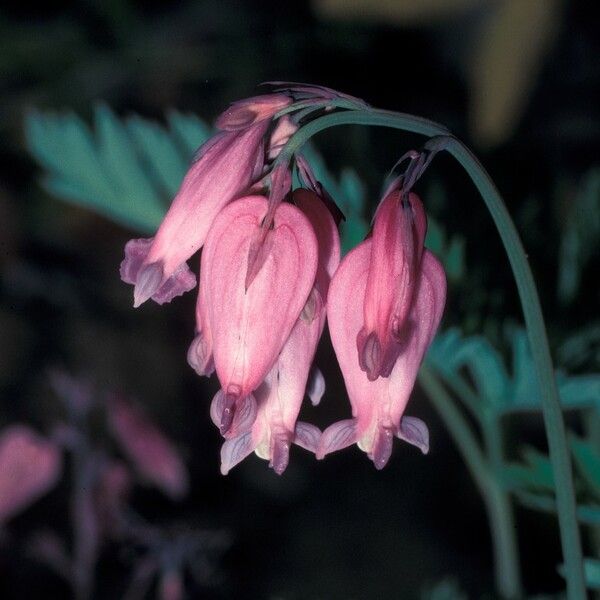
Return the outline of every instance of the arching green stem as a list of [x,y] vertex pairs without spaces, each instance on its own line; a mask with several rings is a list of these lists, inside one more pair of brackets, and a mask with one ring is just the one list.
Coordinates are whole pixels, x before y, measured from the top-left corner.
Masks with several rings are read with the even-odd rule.
[[290,161],[293,155],[306,141],[319,132],[333,126],[355,124],[386,127],[408,131],[427,136],[449,136],[445,148],[463,167],[474,183],[482,197],[496,225],[509,259],[518,289],[542,397],[544,419],[552,463],[556,480],[556,494],[563,555],[566,569],[567,595],[570,600],[579,600],[586,597],[580,536],[576,518],[576,509],[571,462],[566,439],[564,423],[554,378],[554,372],[539,298],[527,257],[515,227],[500,195],[486,171],[471,152],[459,141],[451,136],[446,128],[430,121],[410,115],[375,109],[341,111],[318,118],[304,126],[290,139],[277,159],[277,163]]

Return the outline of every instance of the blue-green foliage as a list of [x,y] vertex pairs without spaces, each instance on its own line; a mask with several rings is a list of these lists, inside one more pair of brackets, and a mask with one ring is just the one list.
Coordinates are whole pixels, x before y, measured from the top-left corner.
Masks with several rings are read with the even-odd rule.
[[[510,368],[506,363],[502,356],[485,337],[477,336],[464,337],[459,329],[453,328],[439,334],[434,341],[427,355],[427,360],[450,384],[455,383],[471,394],[481,410],[488,410],[498,414],[525,411],[541,410],[541,401],[533,362],[525,330],[521,328],[512,327],[507,329],[511,353]],[[600,408],[600,374],[569,376],[561,372],[557,372],[557,382],[562,405],[566,409]]]
[[108,107],[99,105],[94,112],[94,132],[78,117],[71,113],[62,114],[31,112],[26,118],[25,129],[28,148],[45,170],[43,182],[48,191],[60,198],[91,209],[116,222],[145,233],[153,233],[162,219],[169,202],[182,180],[193,152],[210,134],[208,127],[196,117],[173,112],[168,115],[169,129],[135,116],[120,121]]

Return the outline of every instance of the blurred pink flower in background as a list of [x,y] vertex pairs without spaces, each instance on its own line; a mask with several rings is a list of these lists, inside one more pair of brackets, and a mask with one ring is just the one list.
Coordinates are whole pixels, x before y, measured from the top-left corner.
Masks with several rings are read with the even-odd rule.
[[59,480],[62,470],[62,455],[58,446],[52,442],[40,436],[27,426],[18,424],[10,426],[4,429],[0,435],[0,525],[19,512],[25,509],[36,500],[52,489]]
[[[113,394],[109,399],[107,409],[107,416],[110,429],[125,455],[129,458],[136,469],[145,480],[156,486],[173,499],[181,499],[188,491],[188,472],[179,454],[174,446],[162,432],[152,423],[141,409],[120,397]],[[117,484],[126,486],[126,482],[122,476],[117,473]]]

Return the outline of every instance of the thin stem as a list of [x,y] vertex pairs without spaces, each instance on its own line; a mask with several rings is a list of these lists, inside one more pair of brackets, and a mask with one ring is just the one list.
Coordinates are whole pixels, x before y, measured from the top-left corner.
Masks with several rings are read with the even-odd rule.
[[490,484],[491,477],[489,467],[476,437],[467,421],[455,405],[450,396],[435,374],[434,370],[426,363],[421,366],[418,377],[419,383],[425,391],[432,404],[441,417],[460,453],[480,492],[484,494]]
[[491,469],[494,482],[493,506],[492,533],[494,539],[496,575],[498,581],[503,583],[502,592],[506,598],[517,598],[522,596],[522,589],[518,541],[516,535],[516,527],[513,506],[510,493],[500,484],[504,462],[504,452],[502,434],[502,426],[497,416],[488,413],[482,421],[482,430],[486,452]]
[[567,595],[570,600],[578,600],[586,597],[580,534],[576,517],[576,505],[570,456],[567,443],[564,424],[541,306],[531,270],[526,255],[515,227],[499,193],[487,173],[469,150],[456,139],[451,139],[446,148],[466,170],[480,193],[497,227],[509,259],[518,289],[537,376],[541,391],[543,413],[551,460],[556,480],[556,491],[558,516],[567,581]]
[[[537,375],[542,394],[544,420],[552,462],[557,484],[557,501],[560,533],[567,580],[567,595],[570,600],[578,600],[586,597],[580,536],[576,518],[576,508],[570,456],[568,450],[565,431],[543,317],[534,279],[516,229],[500,195],[486,171],[469,150],[455,138],[448,137],[445,149],[461,164],[473,181],[484,201],[495,223],[507,253],[518,289]],[[450,136],[445,128],[430,121],[409,115],[373,109],[340,112],[318,118],[304,126],[289,140],[278,158],[277,163],[291,160],[292,156],[310,137],[329,127],[348,124],[357,124],[388,127],[430,136]]]
[[514,533],[514,521],[512,511],[506,494],[499,484],[469,425],[431,368],[423,364],[419,374],[419,381],[436,410],[440,415],[448,430],[477,486],[484,501],[488,518],[494,559],[494,574],[497,591],[502,598],[511,599],[521,598],[522,592],[517,548]]

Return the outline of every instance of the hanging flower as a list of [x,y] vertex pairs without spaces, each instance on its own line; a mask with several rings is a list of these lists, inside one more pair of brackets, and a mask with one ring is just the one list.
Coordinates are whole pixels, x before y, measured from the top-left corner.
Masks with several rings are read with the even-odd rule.
[[276,473],[281,474],[288,465],[290,444],[295,443],[312,452],[316,451],[321,433],[314,425],[297,421],[318,342],[321,336],[326,320],[326,300],[330,281],[339,263],[340,257],[340,243],[337,228],[329,211],[316,193],[306,190],[296,190],[293,195],[293,202],[306,215],[316,235],[318,242],[318,265],[314,282],[303,309],[273,366],[262,384],[254,393],[257,404],[257,414],[251,429],[225,442],[221,454],[221,471],[225,474],[254,450],[258,456],[267,460]]
[[[321,457],[357,442],[380,469],[388,462],[394,436],[428,450],[428,431],[423,421],[403,415],[422,359],[439,325],[445,302],[446,285],[443,267],[424,247],[427,222],[419,196],[409,191],[431,161],[435,148],[408,152],[401,160],[410,159],[408,170],[389,187],[376,213],[371,237],[352,251],[340,264],[340,245],[337,227],[343,216],[301,155],[294,156],[299,181],[309,189],[294,189],[291,166],[281,150],[311,116],[335,109],[367,109],[365,102],[320,86],[274,83],[275,92],[235,102],[216,120],[220,132],[202,147],[154,239],[129,241],[121,268],[122,279],[135,285],[134,299],[136,307],[150,297],[160,304],[195,286],[195,279],[185,261],[202,247],[199,290],[196,307],[196,332],[186,358],[198,375],[216,373],[221,387],[210,404],[210,416],[225,440],[221,452],[221,471],[225,474],[253,451],[280,474],[287,468],[291,444],[299,445]],[[352,407],[353,418],[329,426],[323,433],[315,426],[297,420],[305,395],[316,405],[325,391],[324,377],[312,362],[327,320]]]
[[364,310],[370,272],[379,265],[373,262],[374,240],[367,240],[349,253],[342,262],[333,279],[328,298],[328,315],[330,336],[342,371],[352,407],[353,418],[333,424],[324,431],[317,454],[317,459],[355,443],[368,454],[378,469],[383,468],[390,457],[394,435],[416,445],[426,453],[428,449],[428,435],[426,425],[416,418],[403,416],[420,364],[440,322],[445,302],[446,282],[442,266],[429,251],[424,250],[402,339],[397,342],[401,347],[388,376],[371,380],[361,367],[356,350],[356,341],[365,323]]

